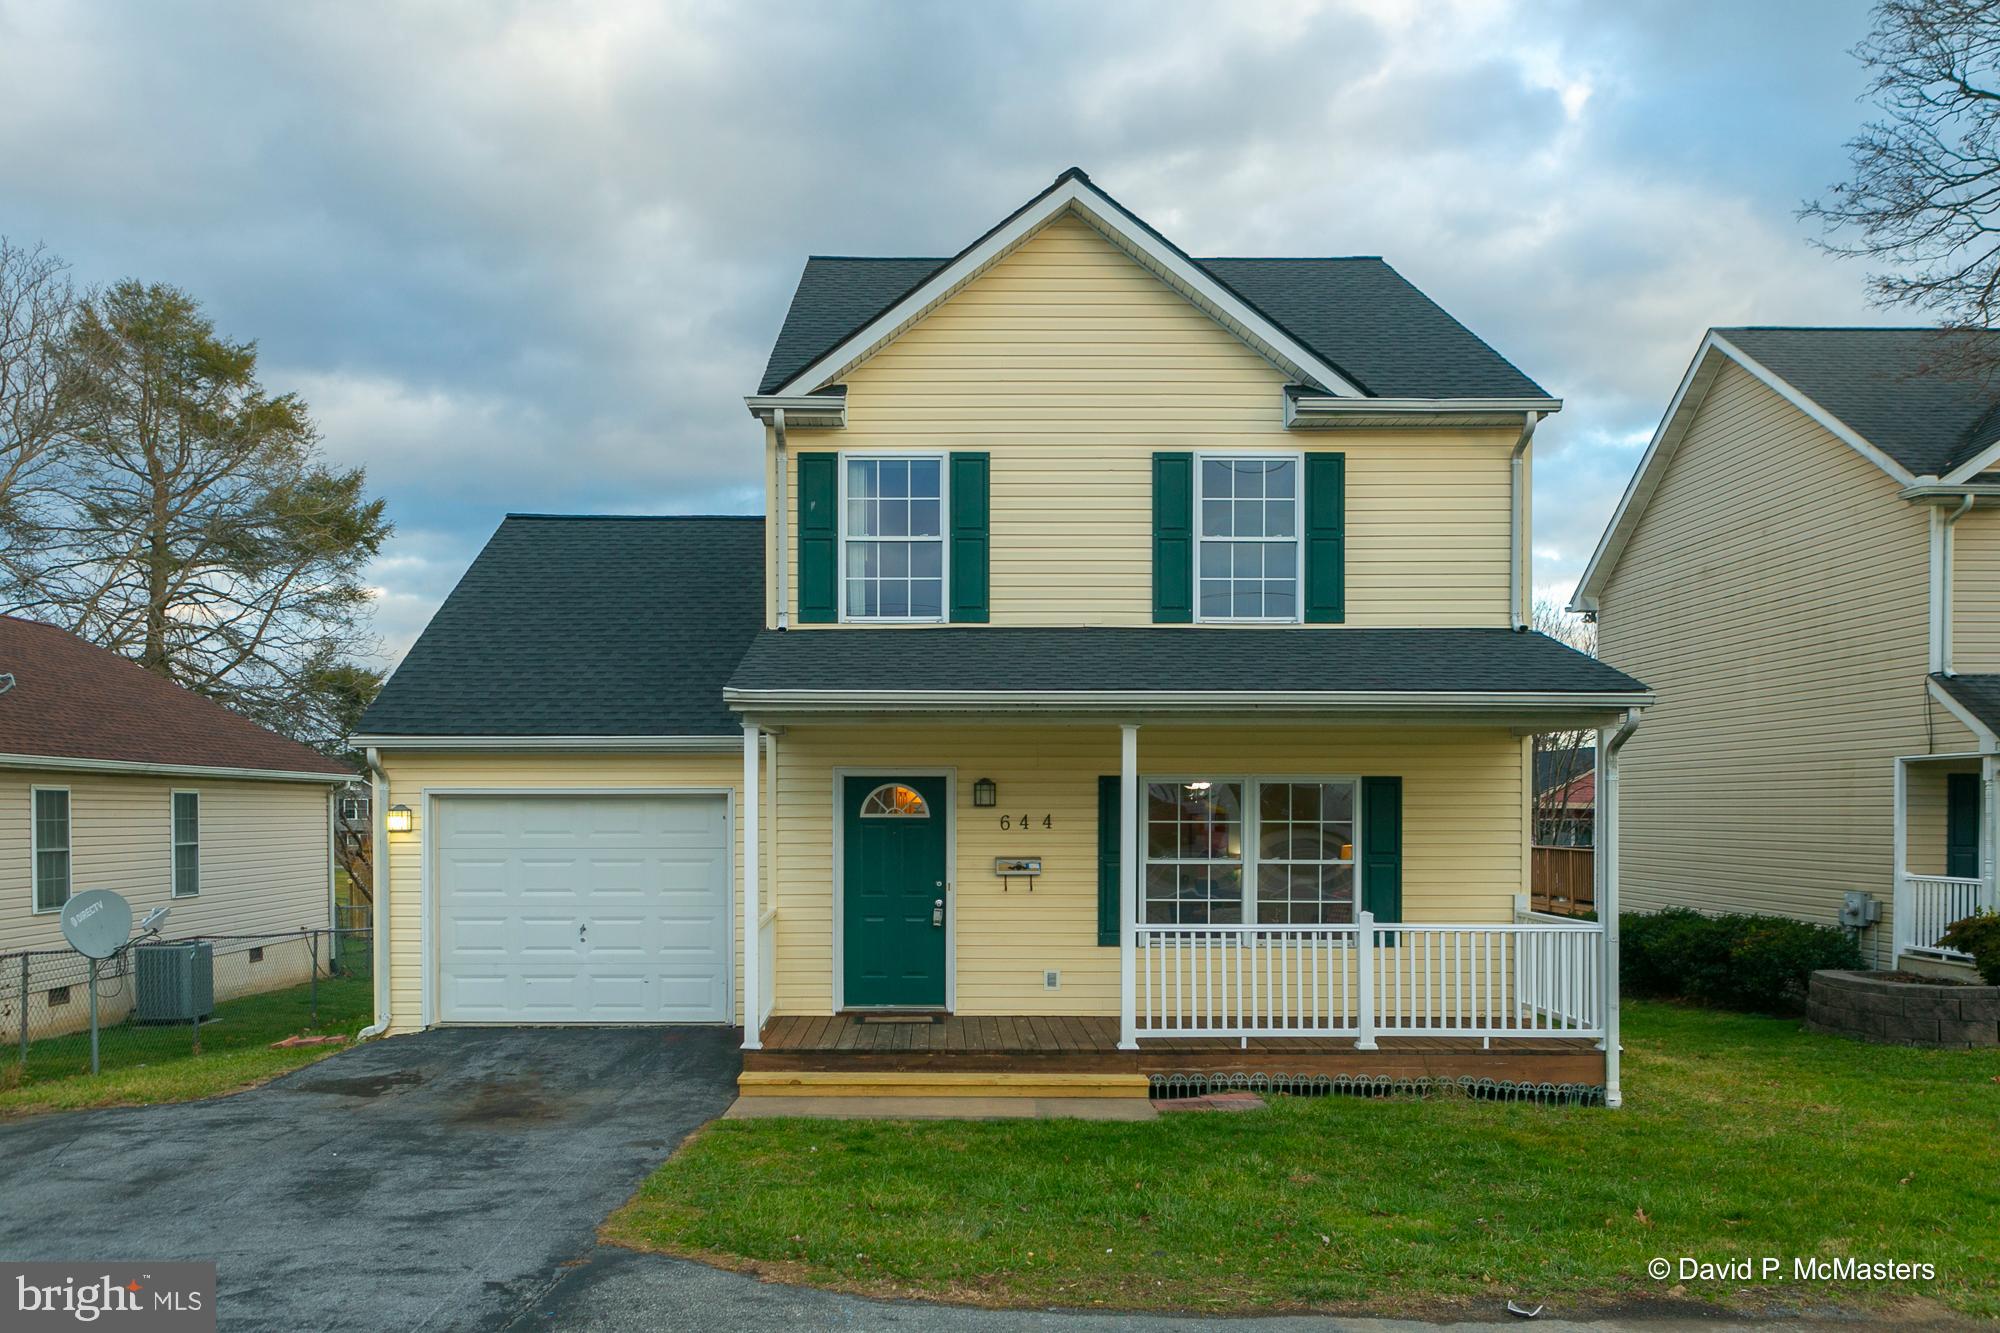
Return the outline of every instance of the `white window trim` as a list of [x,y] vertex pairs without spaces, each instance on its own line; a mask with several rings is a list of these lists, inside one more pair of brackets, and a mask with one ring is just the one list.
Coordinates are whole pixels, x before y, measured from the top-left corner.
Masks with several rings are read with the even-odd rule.
[[[1205,773],[1143,774],[1138,779],[1140,808],[1135,814],[1139,831],[1138,886],[1134,908],[1140,928],[1163,929],[1181,928],[1184,923],[1150,922],[1146,921],[1146,869],[1153,864],[1216,864],[1212,861],[1156,860],[1147,853],[1149,834],[1149,786],[1156,783],[1185,784],[1195,782],[1240,784],[1242,792],[1243,855],[1237,863],[1242,867],[1243,922],[1222,924],[1256,927],[1256,875],[1264,861],[1260,854],[1261,824],[1260,788],[1264,783],[1291,784],[1349,785],[1353,793],[1353,830],[1352,857],[1346,861],[1313,864],[1351,864],[1354,870],[1354,907],[1357,919],[1364,906],[1361,872],[1363,861],[1363,837],[1362,778],[1358,775]],[[1295,923],[1302,929],[1316,928],[1308,923]],[[1289,861],[1274,861],[1278,864],[1297,864]]]
[[31,785],[28,806],[29,840],[29,868],[31,915],[51,915],[60,913],[63,903],[51,908],[42,908],[39,890],[39,846],[36,814],[37,796],[44,792],[61,792],[65,798],[65,820],[67,839],[63,849],[68,857],[69,892],[65,900],[75,895],[74,848],[75,833],[74,822],[74,802],[71,789],[67,787]]
[[[199,897],[203,870],[202,863],[201,793],[196,789],[172,789],[170,793],[168,826],[169,842],[170,897],[174,899]],[[182,795],[193,796],[195,804],[196,835],[194,845],[196,853],[196,885],[193,890],[183,891],[180,884],[178,854],[179,843],[176,825],[176,804]]]
[[[1304,548],[1305,451],[1297,450],[1247,449],[1198,451],[1194,455],[1191,590],[1194,623],[1227,624],[1303,624],[1305,597],[1303,558]],[[1263,459],[1290,460],[1296,463],[1294,504],[1295,592],[1295,613],[1289,617],[1204,616],[1201,611],[1201,551],[1205,540],[1228,542],[1236,538],[1207,538],[1203,536],[1202,514],[1203,490],[1202,486],[1203,464],[1209,460],[1245,461]],[[1268,543],[1274,539],[1248,539]]]
[[[867,449],[837,453],[837,573],[839,622],[859,624],[949,624],[951,587],[950,546],[950,452],[941,450]],[[850,614],[847,603],[848,578],[846,553],[850,535],[848,527],[848,464],[853,461],[886,461],[936,460],[940,468],[940,527],[941,579],[940,614],[936,616],[892,616]],[[856,540],[896,540],[892,538],[860,537]]]

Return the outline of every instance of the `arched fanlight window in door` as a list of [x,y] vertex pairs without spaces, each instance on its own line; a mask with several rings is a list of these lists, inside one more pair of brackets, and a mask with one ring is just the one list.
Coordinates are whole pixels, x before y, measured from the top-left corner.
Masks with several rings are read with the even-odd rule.
[[860,816],[864,818],[928,818],[930,813],[923,797],[911,787],[897,783],[886,783],[870,792],[861,805]]

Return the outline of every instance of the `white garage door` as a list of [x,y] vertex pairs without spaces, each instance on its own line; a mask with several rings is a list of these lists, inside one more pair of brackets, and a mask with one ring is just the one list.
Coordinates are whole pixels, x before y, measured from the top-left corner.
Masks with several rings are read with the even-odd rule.
[[721,796],[573,797],[481,797],[441,797],[436,804],[434,840],[439,898],[439,1020],[447,1022],[589,1023],[726,1022],[731,1016],[728,963],[729,846],[726,801]]

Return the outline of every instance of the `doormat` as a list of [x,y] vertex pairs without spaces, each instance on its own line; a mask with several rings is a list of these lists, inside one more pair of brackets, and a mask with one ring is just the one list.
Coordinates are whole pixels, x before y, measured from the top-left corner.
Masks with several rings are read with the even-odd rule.
[[924,1014],[874,1014],[860,1016],[859,1021],[863,1024],[896,1024],[933,1025],[940,1021],[939,1016]]

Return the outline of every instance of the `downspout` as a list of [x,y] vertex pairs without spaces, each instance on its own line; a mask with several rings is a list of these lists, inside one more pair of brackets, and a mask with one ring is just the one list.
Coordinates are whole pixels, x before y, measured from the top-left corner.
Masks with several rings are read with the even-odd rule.
[[1933,602],[1938,620],[1932,633],[1936,649],[1933,670],[1946,675],[1953,675],[1953,607],[1952,586],[1954,575],[1954,526],[1974,506],[1975,495],[1968,490],[1961,498],[1959,505],[1943,517],[1939,533],[1939,549],[1933,572],[1939,583]]
[[785,410],[780,406],[772,410],[772,423],[775,435],[775,457],[776,467],[774,497],[775,540],[774,545],[776,602],[776,627],[781,630],[787,629],[789,620],[787,575],[789,556],[787,540],[787,448]]
[[1621,1066],[1619,890],[1618,885],[1619,819],[1619,753],[1639,725],[1639,713],[1633,709],[1615,731],[1599,745],[1597,844],[1596,855],[1599,877],[1597,904],[1603,927],[1606,1006],[1605,1021],[1605,1106],[1614,1110],[1622,1105]]
[[1510,622],[1514,631],[1522,631],[1527,627],[1526,600],[1523,586],[1524,570],[1522,547],[1527,526],[1524,455],[1531,444],[1541,413],[1525,413],[1523,426],[1510,458]]
[[380,763],[377,747],[371,746],[365,750],[366,766],[370,774],[372,831],[371,882],[375,1022],[357,1034],[357,1040],[365,1040],[382,1034],[390,1025],[388,994],[389,981],[387,904],[389,885],[389,849],[386,820],[390,781]]

